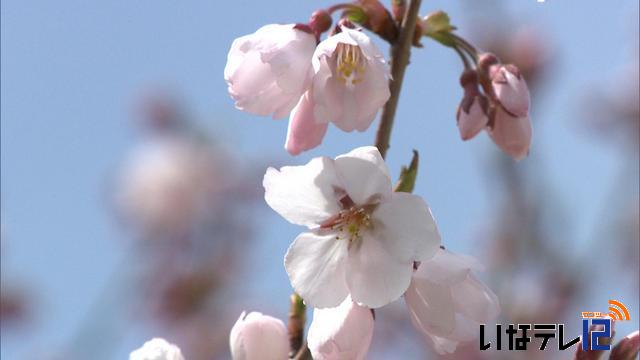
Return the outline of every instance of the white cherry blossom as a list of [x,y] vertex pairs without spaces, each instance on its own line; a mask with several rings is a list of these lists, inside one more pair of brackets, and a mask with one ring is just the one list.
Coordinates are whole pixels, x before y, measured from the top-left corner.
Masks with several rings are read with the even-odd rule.
[[378,111],[386,102],[390,95],[388,80],[390,76],[389,67],[380,51],[367,35],[360,31],[343,27],[341,32],[330,37],[320,43],[317,47],[312,59],[314,75],[313,84],[314,115],[318,122],[332,122],[343,131],[349,132],[355,130],[362,131],[366,130],[374,119]]
[[300,234],[290,246],[285,257],[285,267],[294,290],[311,306],[316,308],[337,307],[349,294],[358,305],[374,308],[383,306],[399,298],[407,289],[411,280],[414,262],[427,260],[438,250],[440,238],[435,222],[427,205],[421,197],[406,193],[393,192],[389,172],[377,148],[369,146],[356,149],[335,159],[319,157],[302,166],[287,166],[280,169],[269,168],[264,176],[265,200],[272,208],[291,223],[306,226],[310,229]]
[[405,294],[405,300],[408,307],[413,325],[428,338],[432,341],[438,353],[443,354],[454,352],[459,342],[474,340],[478,333],[479,324],[492,322],[499,315],[500,307],[496,295],[472,274],[471,270],[481,270],[483,266],[474,259],[467,256],[455,254],[446,250],[439,249],[433,258],[420,264],[414,275],[409,288]]

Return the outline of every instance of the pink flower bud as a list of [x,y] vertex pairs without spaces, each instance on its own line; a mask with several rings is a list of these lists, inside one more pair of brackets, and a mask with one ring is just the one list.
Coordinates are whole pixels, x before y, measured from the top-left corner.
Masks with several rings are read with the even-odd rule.
[[275,118],[280,118],[288,114],[298,101],[309,85],[310,77],[311,58],[316,46],[316,39],[314,35],[297,28],[295,24],[283,25],[272,24],[264,26],[254,33],[235,39],[228,54],[227,62],[224,72],[224,77],[228,85],[228,91],[238,109],[254,114],[264,116],[271,115]]
[[470,102],[465,98],[458,108],[457,119],[457,123],[462,140],[466,141],[474,137],[482,130],[486,127],[489,119],[486,113],[487,99],[481,95],[470,97]]
[[231,330],[230,335],[230,345],[232,358],[235,360],[279,360],[288,359],[289,347],[288,337],[286,328],[283,322],[279,319],[256,312],[252,312],[245,316],[246,312],[243,312]]
[[304,151],[314,148],[320,144],[327,130],[328,122],[321,123],[316,120],[313,109],[314,105],[313,101],[313,97],[310,90],[302,96],[301,100],[291,113],[286,141],[285,148],[290,154],[297,155]]
[[497,67],[496,71],[492,71],[491,75],[493,90],[498,100],[505,109],[514,116],[523,117],[528,115],[530,104],[530,94],[525,80],[516,66],[510,64],[508,65],[501,65]]
[[516,160],[520,160],[528,155],[532,137],[532,124],[529,116],[516,117],[512,116],[499,106],[496,111],[492,127],[489,131],[489,135],[496,145],[502,149],[506,153]]
[[332,360],[349,359],[358,360],[363,359],[367,352],[373,335],[374,320],[370,308],[359,306],[348,296],[337,308],[314,309],[313,321],[308,332],[308,345],[314,360]]
[[487,115],[488,101],[486,97],[482,95],[478,89],[477,73],[472,70],[466,70],[461,77],[461,85],[465,88],[464,96],[458,108],[457,115],[457,123],[462,140],[468,140],[476,136],[481,130],[485,128],[489,120]]

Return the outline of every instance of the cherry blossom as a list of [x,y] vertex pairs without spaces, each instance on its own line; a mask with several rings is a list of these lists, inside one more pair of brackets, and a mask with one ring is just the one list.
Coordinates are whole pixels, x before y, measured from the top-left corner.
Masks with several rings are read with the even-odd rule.
[[308,305],[317,308],[336,307],[350,294],[353,300],[360,305],[375,308],[383,306],[399,298],[410,285],[414,261],[427,261],[436,251],[440,243],[440,237],[435,222],[427,205],[421,197],[411,194],[393,192],[389,172],[377,148],[368,146],[358,148],[334,159],[319,157],[302,166],[287,166],[280,169],[269,168],[264,176],[265,200],[273,209],[290,222],[308,227],[309,231],[301,233],[290,246],[285,257],[285,267],[293,287]]
[[286,328],[283,322],[276,318],[256,312],[249,313],[243,312],[231,330],[230,335],[230,347],[233,360],[281,360],[288,359],[289,345]]
[[164,339],[160,338],[155,338],[147,342],[146,341],[142,347],[130,353],[129,360],[184,360],[181,350],[175,345],[168,342]]
[[254,114],[264,116],[270,115],[274,118],[281,118],[289,113],[309,86],[310,78],[311,59],[316,45],[316,37],[310,33],[299,29],[293,24],[283,25],[270,24],[262,27],[254,33],[235,39],[231,46],[224,71],[224,77],[227,83],[230,96],[235,100],[235,104],[238,109]]
[[340,33],[334,35],[321,42],[317,47],[312,59],[314,73],[313,78],[313,88],[314,114],[317,122],[332,122],[341,130],[349,132],[354,130],[363,131],[367,129],[374,119],[378,111],[389,99],[390,93],[388,82],[390,75],[389,67],[380,51],[367,35],[360,31],[348,28],[343,26]]
[[367,352],[373,336],[374,320],[371,310],[365,307],[360,306],[353,302],[348,296],[337,308],[314,309],[313,318],[308,335],[308,345],[314,360],[333,360],[348,359],[359,360],[363,359]]
[[479,324],[491,322],[499,315],[500,307],[496,295],[472,274],[471,270],[481,270],[482,266],[474,258],[455,254],[446,250],[439,249],[435,256],[428,261],[422,262],[414,274],[411,285],[405,294],[405,300],[408,307],[413,325],[428,338],[432,341],[438,353],[443,354],[454,352],[459,342],[472,340],[476,337]]

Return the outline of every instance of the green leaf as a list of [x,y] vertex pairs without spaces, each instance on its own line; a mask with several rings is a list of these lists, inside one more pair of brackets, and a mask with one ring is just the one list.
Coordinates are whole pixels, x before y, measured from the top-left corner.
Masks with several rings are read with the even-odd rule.
[[419,157],[418,151],[413,150],[413,156],[411,161],[408,167],[404,166],[402,167],[399,179],[395,187],[394,191],[399,192],[405,192],[410,193],[414,190],[415,183],[417,176]]

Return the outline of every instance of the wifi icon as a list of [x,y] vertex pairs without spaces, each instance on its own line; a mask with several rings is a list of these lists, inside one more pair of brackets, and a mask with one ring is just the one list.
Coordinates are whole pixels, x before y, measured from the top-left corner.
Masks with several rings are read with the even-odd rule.
[[612,318],[614,320],[630,320],[630,316],[629,312],[627,308],[624,304],[619,301],[615,300],[609,300],[609,309],[610,313],[609,314]]

